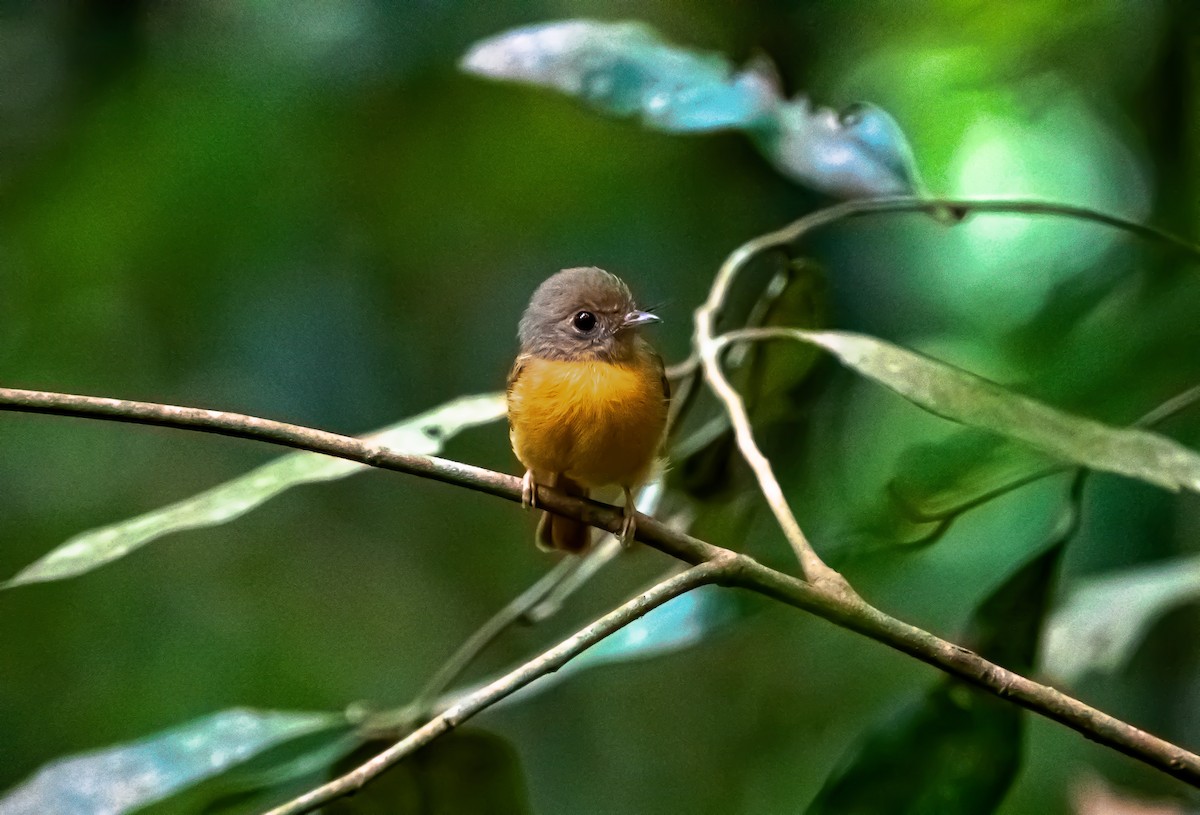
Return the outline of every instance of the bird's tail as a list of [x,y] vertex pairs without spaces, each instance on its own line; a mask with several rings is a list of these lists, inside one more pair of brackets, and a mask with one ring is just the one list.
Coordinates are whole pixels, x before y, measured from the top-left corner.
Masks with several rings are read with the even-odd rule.
[[[590,543],[591,533],[590,526],[576,520],[556,515],[544,511],[537,528],[537,545],[544,550],[555,550],[578,553],[587,549]],[[568,495],[587,498],[588,492],[586,488],[564,477],[559,477],[556,486],[558,490]]]

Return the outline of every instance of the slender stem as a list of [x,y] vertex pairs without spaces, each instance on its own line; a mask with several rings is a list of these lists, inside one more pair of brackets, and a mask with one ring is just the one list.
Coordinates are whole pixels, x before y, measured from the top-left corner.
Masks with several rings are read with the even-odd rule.
[[463,696],[450,707],[403,739],[350,772],[269,811],[266,815],[295,815],[310,812],[328,802],[354,792],[385,770],[441,735],[457,727],[479,712],[496,703],[539,678],[558,669],[589,648],[669,600],[701,586],[729,579],[733,556],[724,556],[693,567],[660,583],[597,620],[530,661],[478,690]]
[[724,373],[720,359],[723,345],[718,343],[715,333],[716,320],[736,277],[747,261],[760,251],[759,245],[765,239],[759,238],[736,250],[722,265],[715,278],[706,301],[695,313],[694,350],[700,361],[706,382],[724,406],[733,427],[738,448],[755,475],[759,488],[798,559],[802,575],[810,582],[822,580],[837,584],[842,592],[851,590],[839,574],[824,564],[804,534],[788,503],[770,462],[757,445],[745,404]]
[[[326,431],[229,412],[108,398],[6,388],[0,388],[0,410],[106,420],[196,431],[247,439],[328,455],[383,469],[414,475],[519,502],[521,498],[521,481],[518,477],[443,458],[399,452],[383,445]],[[537,500],[540,507],[613,533],[619,533],[625,520],[621,508],[572,496],[539,486]],[[667,525],[641,513],[637,514],[637,539],[655,546],[673,556],[696,565],[726,550],[672,531]]]
[[576,572],[581,561],[576,557],[565,557],[531,586],[503,607],[462,643],[452,656],[436,671],[418,693],[408,708],[413,711],[415,719],[426,718],[431,711],[442,692],[461,675],[480,654],[511,626],[523,618]]

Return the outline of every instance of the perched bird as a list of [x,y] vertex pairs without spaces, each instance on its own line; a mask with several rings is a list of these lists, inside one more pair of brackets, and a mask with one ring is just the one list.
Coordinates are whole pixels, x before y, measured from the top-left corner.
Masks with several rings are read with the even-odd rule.
[[[536,486],[550,486],[568,494],[586,497],[591,489],[617,484],[624,490],[625,516],[621,537],[627,543],[635,531],[633,489],[645,481],[658,456],[665,431],[670,394],[662,360],[639,333],[640,327],[660,321],[657,316],[637,308],[628,287],[616,276],[596,267],[565,269],[545,280],[535,291],[519,325],[520,352],[508,377],[507,398],[510,438],[515,455],[525,467],[522,496],[526,508],[536,505]],[[536,537],[541,548],[580,552],[590,544],[590,527],[575,520],[544,513]]]

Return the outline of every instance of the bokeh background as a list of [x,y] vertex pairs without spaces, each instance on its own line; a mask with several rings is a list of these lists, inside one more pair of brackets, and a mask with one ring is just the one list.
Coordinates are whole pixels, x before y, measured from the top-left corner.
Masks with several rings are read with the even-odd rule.
[[[565,17],[641,18],[676,42],[744,58],[769,54],[790,90],[837,107],[864,98],[889,109],[909,135],[928,188],[946,196],[1034,196],[1090,206],[1195,236],[1200,230],[1200,13],[1184,0],[833,2],[418,2],[0,2],[0,378],[12,386],[216,407],[359,434],[464,394],[500,389],[516,349],[515,323],[533,287],[558,268],[593,263],[621,274],[665,319],[655,338],[670,362],[687,354],[691,316],[723,257],[742,242],[828,202],[777,175],[741,135],[672,137],[596,116],[555,95],[465,76],[454,65],[470,43],[515,25]],[[403,704],[467,634],[551,565],[530,543],[532,520],[506,503],[396,474],[374,473],[290,492],[234,524],[175,536],[79,579],[0,593],[0,790],[60,756],[134,738],[231,706],[308,710]],[[746,601],[737,620],[676,655],[594,669],[525,702],[482,715],[476,725],[510,744],[529,812],[801,812],[864,732],[917,698],[939,678],[916,662],[787,608]],[[1176,256],[1103,227],[1043,218],[980,216],[953,230],[920,216],[886,216],[838,226],[804,248],[829,275],[830,323],[911,346],[1096,418],[1125,424],[1200,378],[1200,279]],[[1064,479],[1042,482],[971,513],[934,546],[913,549],[884,520],[865,535],[891,479],[955,429],[830,366],[798,401],[800,442],[781,445],[788,486],[811,537],[882,608],[953,637],[974,607],[1051,539],[1064,499]],[[75,533],[176,501],[272,459],[279,451],[241,441],[110,424],[0,413],[0,575],[9,576]],[[1074,686],[1081,697],[1193,749],[1200,744],[1200,615],[1185,603],[1162,619],[1128,665]],[[1063,582],[1197,550],[1200,500],[1102,476],[1088,486],[1083,527],[1067,549]],[[1020,774],[999,812],[1076,813],[1078,785],[1098,775],[1140,797],[1187,798],[1187,789],[1058,727],[1029,719]],[[514,631],[483,658],[479,674],[508,665],[626,596],[668,565],[656,552],[628,554],[550,624]],[[452,441],[448,456],[515,473],[503,425],[493,423]],[[760,517],[696,530],[786,564],[783,542]],[[1167,429],[1194,448],[1200,423],[1192,414]]]

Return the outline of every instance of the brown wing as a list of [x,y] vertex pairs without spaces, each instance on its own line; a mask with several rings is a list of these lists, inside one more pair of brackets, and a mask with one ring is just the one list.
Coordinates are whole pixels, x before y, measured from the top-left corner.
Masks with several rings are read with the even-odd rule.
[[519,355],[516,359],[508,375],[506,386],[506,394],[510,396],[514,386],[522,372],[527,358],[525,355]]
[[671,391],[670,383],[667,376],[664,363],[660,355],[655,352],[651,351],[651,355],[659,371],[664,401],[670,403]]

